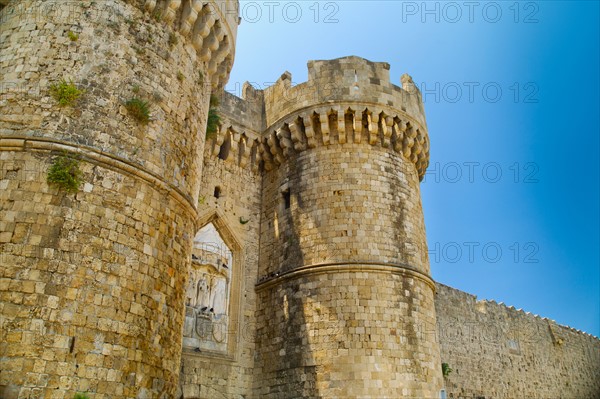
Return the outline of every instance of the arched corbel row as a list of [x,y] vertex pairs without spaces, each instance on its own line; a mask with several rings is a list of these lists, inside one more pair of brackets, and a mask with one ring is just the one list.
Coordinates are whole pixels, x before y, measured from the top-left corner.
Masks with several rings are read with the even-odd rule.
[[215,16],[208,5],[205,5],[200,12],[198,17],[194,23],[193,28],[192,39],[192,43],[199,54],[201,52],[204,44],[204,40],[210,33],[212,28],[217,21]]
[[293,142],[294,150],[298,151],[302,151],[306,149],[308,143],[308,139],[305,134],[302,133],[305,128],[302,118],[299,117],[292,121],[288,125],[288,129],[289,129],[292,142]]
[[249,156],[247,145],[248,145],[248,141],[247,137],[245,133],[242,133],[240,137],[239,142],[237,147],[238,151],[237,158],[237,163],[241,168],[245,168],[248,162]]
[[385,111],[376,109],[328,106],[296,115],[273,126],[260,138],[258,134],[234,126],[227,121],[221,125],[217,135],[207,146],[209,156],[220,158],[223,162],[235,164],[243,168],[249,167],[254,173],[258,173],[263,169],[270,170],[282,164],[292,155],[317,146],[350,143],[361,143],[388,148],[400,154],[407,160],[414,164],[420,178],[424,176],[429,160],[429,140],[425,129],[401,115],[392,116]]
[[160,22],[169,25],[183,37],[189,39],[196,50],[199,59],[207,64],[208,76],[213,88],[218,88],[225,83],[232,68],[234,46],[225,27],[226,21],[221,21],[215,7],[214,1],[200,0],[145,0],[144,8],[147,12],[160,15]]
[[292,154],[293,150],[293,144],[291,138],[291,134],[287,123],[280,128],[276,130],[276,136],[283,151],[283,155],[286,159]]
[[259,148],[260,156],[264,166],[265,170],[269,171],[273,169],[275,165],[274,164],[273,158],[270,151],[268,143],[266,138],[263,138],[261,142],[260,143]]
[[262,142],[259,150],[266,169],[268,170],[283,163],[291,154],[300,152],[318,145],[326,145],[350,143],[361,143],[388,148],[400,154],[407,160],[414,164],[421,180],[429,163],[429,141],[426,130],[404,116],[390,114],[386,111],[372,108],[358,108],[335,106],[328,106],[310,110],[301,114],[292,116],[289,120],[283,120],[269,129]]
[[214,138],[207,141],[205,148],[205,157],[216,158],[223,162],[236,165],[242,168],[249,168],[255,173],[259,172],[261,159],[260,154],[260,143],[258,134],[251,131],[247,131],[232,124],[225,120],[220,125],[217,133]]
[[253,173],[258,173],[261,169],[259,164],[263,162],[260,157],[260,153],[259,146],[260,148],[260,143],[258,139],[254,139],[256,140],[253,140],[249,155],[249,160],[251,169]]
[[187,36],[191,31],[195,23],[198,18],[198,15],[203,8],[203,4],[202,0],[189,0],[184,2],[184,4],[181,18],[181,22],[179,31],[183,36]]

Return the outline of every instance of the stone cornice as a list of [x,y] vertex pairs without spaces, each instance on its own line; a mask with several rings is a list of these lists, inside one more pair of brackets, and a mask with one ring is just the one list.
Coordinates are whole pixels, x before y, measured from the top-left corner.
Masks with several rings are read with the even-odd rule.
[[146,169],[140,165],[133,163],[127,159],[121,158],[109,153],[105,153],[92,147],[80,145],[75,145],[69,142],[43,137],[19,136],[4,136],[0,138],[0,151],[43,151],[47,152],[58,151],[67,151],[81,156],[85,161],[135,177],[145,181],[153,187],[176,200],[187,212],[190,219],[196,221],[197,211],[192,197],[182,191],[177,187],[167,182],[160,176]]
[[363,272],[368,273],[390,273],[415,278],[422,281],[428,285],[434,293],[436,292],[435,282],[426,274],[408,265],[388,263],[366,262],[349,261],[347,262],[342,262],[326,263],[304,266],[290,270],[269,278],[256,284],[255,288],[257,292],[267,289],[280,284],[285,281],[313,274],[332,273],[348,272],[357,273]]

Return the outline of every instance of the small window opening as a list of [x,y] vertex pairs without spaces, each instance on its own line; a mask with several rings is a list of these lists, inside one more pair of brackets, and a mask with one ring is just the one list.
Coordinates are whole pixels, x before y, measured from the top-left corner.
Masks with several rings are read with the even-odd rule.
[[283,194],[284,204],[285,209],[289,209],[291,205],[291,197],[289,189],[281,193]]
[[221,193],[221,188],[218,186],[216,186],[214,190],[214,197],[218,199],[219,197],[220,199]]

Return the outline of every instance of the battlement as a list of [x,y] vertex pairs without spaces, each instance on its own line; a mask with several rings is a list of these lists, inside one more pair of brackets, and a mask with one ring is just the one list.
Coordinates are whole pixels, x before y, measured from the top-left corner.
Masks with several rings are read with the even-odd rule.
[[421,95],[409,75],[402,75],[403,88],[393,85],[389,78],[389,64],[373,62],[359,57],[351,56],[328,61],[312,61],[308,62],[309,78],[307,82],[293,86],[290,72],[284,73],[275,84],[264,91],[266,125],[265,142],[261,153],[266,169],[282,164],[292,153],[322,145],[353,143],[361,143],[393,149],[415,165],[420,179],[424,176],[429,160],[429,143]]
[[271,126],[290,113],[308,107],[314,107],[334,103],[357,103],[377,105],[382,105],[402,111],[424,127],[426,126],[425,115],[420,93],[413,83],[409,75],[403,75],[402,87],[393,84],[390,79],[389,64],[381,62],[373,62],[357,56],[350,56],[331,60],[308,61],[308,81],[297,85],[293,85],[292,76],[288,71],[282,74],[275,84],[265,90],[266,126]]
[[235,121],[239,124],[257,132],[261,132],[265,130],[264,105],[264,91],[255,89],[247,82],[243,85],[241,98],[227,92],[223,92],[219,99],[219,113],[222,119],[231,121]]
[[[225,92],[222,96],[220,112],[223,117],[223,124],[211,150],[214,156],[223,156],[222,146],[234,149],[233,159],[242,163],[243,154],[235,154],[236,148],[246,148],[249,135],[235,133],[246,128],[259,134],[259,140],[252,139],[252,149],[258,145],[259,159],[267,170],[282,164],[291,154],[321,145],[360,143],[388,148],[401,154],[415,166],[420,178],[424,176],[429,160],[429,141],[421,95],[408,74],[402,76],[402,87],[392,84],[389,75],[390,64],[379,62],[372,62],[360,57],[352,56],[326,61],[309,61],[308,66],[309,77],[307,82],[294,86],[290,72],[283,73],[275,84],[263,90],[254,89],[249,83],[244,83],[242,99]],[[245,142],[235,143],[236,137]],[[257,163],[250,162],[254,169]]]

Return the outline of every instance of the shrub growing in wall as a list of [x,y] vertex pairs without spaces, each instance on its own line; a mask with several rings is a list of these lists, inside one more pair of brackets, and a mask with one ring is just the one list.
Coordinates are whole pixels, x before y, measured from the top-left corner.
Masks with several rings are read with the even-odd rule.
[[215,137],[218,130],[219,125],[220,121],[220,118],[217,112],[217,108],[219,104],[218,99],[215,95],[211,95],[210,100],[209,113],[208,113],[206,133],[206,139],[211,139]]
[[150,122],[150,113],[149,106],[148,102],[135,97],[125,102],[125,106],[130,115],[139,122],[144,125]]
[[49,185],[57,187],[59,190],[63,190],[69,193],[76,193],[79,189],[80,186],[83,181],[83,173],[80,168],[80,160],[67,154],[64,154],[56,158],[55,158],[47,174],[47,181]]
[[447,377],[452,371],[448,363],[442,363],[442,373],[444,377]]
[[83,93],[83,91],[78,89],[75,84],[71,81],[67,82],[64,78],[61,81],[50,86],[50,93],[53,98],[58,102],[59,106],[64,107],[69,106],[73,106]]

